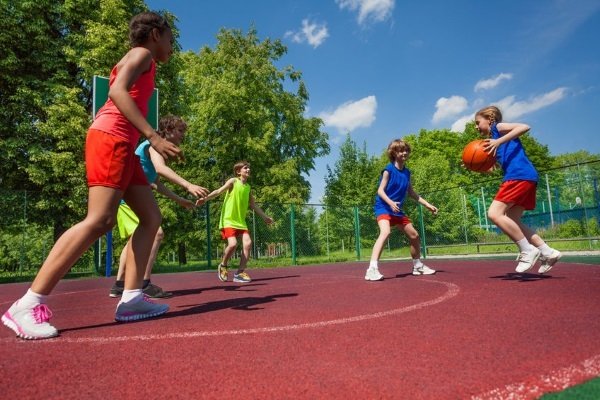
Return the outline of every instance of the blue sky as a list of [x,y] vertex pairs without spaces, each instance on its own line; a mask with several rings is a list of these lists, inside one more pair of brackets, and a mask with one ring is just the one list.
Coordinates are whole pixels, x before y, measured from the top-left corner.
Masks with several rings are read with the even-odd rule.
[[379,155],[391,140],[424,129],[449,128],[460,130],[477,109],[489,104],[500,105],[508,122],[526,122],[532,127],[532,134],[555,155],[584,149],[596,154],[600,153],[600,131],[596,119],[600,114],[600,0],[507,0],[503,1],[439,0],[401,2],[394,0],[223,0],[216,1],[152,0],[146,2],[152,10],[168,10],[177,16],[183,50],[197,51],[204,46],[215,46],[217,33],[221,27],[247,30],[253,25],[261,38],[281,39],[288,49],[280,65],[292,65],[302,73],[310,95],[307,115],[321,117],[325,122],[324,130],[330,134],[331,154],[316,161],[316,168],[309,176],[312,187],[311,202],[318,202],[323,194],[327,164],[333,167],[338,158],[339,146],[347,132],[360,146],[365,143],[369,154]]

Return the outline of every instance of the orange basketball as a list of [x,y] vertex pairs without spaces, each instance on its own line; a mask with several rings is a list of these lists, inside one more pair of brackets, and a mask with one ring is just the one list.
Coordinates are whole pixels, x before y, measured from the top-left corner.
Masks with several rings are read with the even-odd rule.
[[487,153],[484,149],[485,140],[474,140],[465,146],[462,155],[462,160],[466,168],[476,172],[484,172],[490,169],[496,162],[496,158]]

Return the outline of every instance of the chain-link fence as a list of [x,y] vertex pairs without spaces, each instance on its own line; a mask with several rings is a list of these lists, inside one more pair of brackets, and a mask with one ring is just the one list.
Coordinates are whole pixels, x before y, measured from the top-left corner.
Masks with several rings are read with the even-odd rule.
[[[260,204],[264,211],[276,221],[268,227],[257,214],[249,211],[247,222],[253,240],[250,265],[266,264],[274,266],[356,260],[368,260],[379,233],[372,205],[342,206],[274,204]],[[487,219],[487,210],[497,190],[499,182],[495,179],[469,186],[446,188],[420,195],[439,208],[439,214],[434,216],[411,200],[407,200],[405,210],[421,236],[421,251],[423,256],[465,255],[516,252],[516,246]],[[525,212],[523,221],[553,246],[562,250],[600,250],[600,198],[598,186],[600,175],[600,160],[541,172],[538,185],[536,210]],[[45,220],[37,209],[40,200],[36,192],[0,191],[1,210],[4,217],[0,221],[0,275],[5,281],[35,274],[53,244],[54,227],[38,221]],[[221,203],[211,202],[193,211],[166,215],[163,225],[165,236],[158,260],[159,265],[192,265],[194,269],[214,268],[222,255],[223,244],[218,227]],[[106,270],[113,273],[118,266],[118,258],[124,243],[115,227],[114,234],[105,236],[72,268],[71,272],[105,274]],[[388,239],[381,258],[409,257],[408,242],[405,235],[395,232]],[[234,263],[239,254],[239,248],[234,257]]]

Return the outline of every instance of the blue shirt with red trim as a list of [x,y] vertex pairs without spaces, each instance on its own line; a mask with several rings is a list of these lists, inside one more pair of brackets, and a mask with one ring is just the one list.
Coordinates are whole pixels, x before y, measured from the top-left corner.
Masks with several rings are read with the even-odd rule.
[[393,163],[389,163],[384,169],[381,174],[378,181],[378,188],[383,176],[383,172],[386,171],[389,173],[389,180],[384,190],[386,194],[392,201],[399,203],[400,212],[394,213],[389,205],[376,193],[375,200],[374,210],[376,218],[377,217],[384,214],[401,217],[405,215],[402,210],[403,204],[406,197],[407,191],[410,184],[410,170],[405,167],[401,170],[396,167]]

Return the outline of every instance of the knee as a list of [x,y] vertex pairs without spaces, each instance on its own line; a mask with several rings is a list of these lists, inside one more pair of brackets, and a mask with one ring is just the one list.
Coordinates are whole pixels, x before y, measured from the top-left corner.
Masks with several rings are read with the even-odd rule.
[[161,242],[164,238],[164,232],[162,228],[162,227],[159,226],[158,230],[155,237],[155,241],[157,242]]
[[116,221],[115,216],[105,215],[100,217],[90,218],[88,217],[87,221],[89,228],[94,234],[94,235],[99,237],[104,234],[110,230],[114,227]]
[[487,213],[488,217],[492,222],[496,223],[499,219],[501,216],[499,213],[494,210],[489,209]]
[[408,232],[407,235],[409,239],[409,240],[413,241],[417,241],[421,238],[420,237],[417,231],[411,231],[413,232]]

